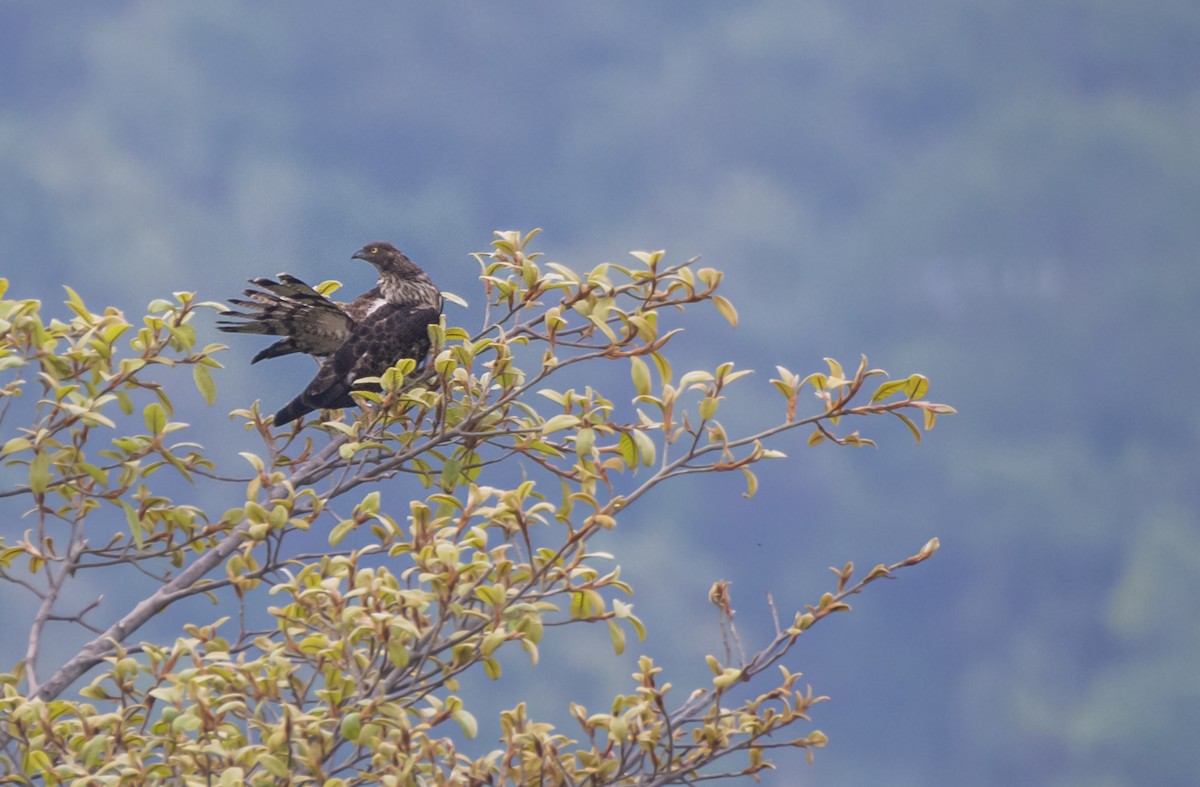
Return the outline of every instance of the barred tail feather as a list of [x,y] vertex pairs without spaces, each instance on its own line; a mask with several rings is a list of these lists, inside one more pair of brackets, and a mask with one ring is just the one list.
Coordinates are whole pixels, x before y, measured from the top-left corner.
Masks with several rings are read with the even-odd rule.
[[305,396],[302,394],[294,399],[278,411],[274,417],[274,426],[279,427],[291,422],[317,409],[309,405],[305,400]]
[[293,353],[303,353],[321,356],[332,354],[347,339],[355,321],[337,304],[329,300],[300,280],[287,274],[279,274],[279,281],[267,278],[257,278],[250,281],[262,290],[246,289],[242,299],[231,299],[230,303],[239,308],[221,312],[222,317],[231,318],[217,322],[220,331],[280,336],[285,337],[257,354],[252,362]]

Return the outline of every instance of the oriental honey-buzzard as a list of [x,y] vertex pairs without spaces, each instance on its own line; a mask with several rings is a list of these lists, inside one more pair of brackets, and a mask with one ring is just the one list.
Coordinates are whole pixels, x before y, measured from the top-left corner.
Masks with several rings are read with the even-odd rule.
[[421,362],[431,347],[427,327],[439,321],[443,304],[441,294],[425,272],[389,243],[377,242],[366,245],[351,257],[374,264],[380,275],[376,286],[346,304],[331,301],[297,278],[279,273],[278,281],[263,277],[250,282],[260,288],[243,291],[248,300],[232,298],[231,303],[244,310],[227,310],[221,314],[230,319],[217,323],[220,331],[261,334],[283,337],[255,355],[252,362],[297,352],[309,354],[323,360],[318,372],[305,389],[274,415],[274,424],[279,427],[315,410],[347,407],[354,403],[350,395],[355,379],[380,375],[399,360],[407,358]]

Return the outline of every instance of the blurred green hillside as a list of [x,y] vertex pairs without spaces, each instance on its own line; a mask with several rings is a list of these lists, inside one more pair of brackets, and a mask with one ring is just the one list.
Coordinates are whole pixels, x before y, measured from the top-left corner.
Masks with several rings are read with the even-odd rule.
[[[352,291],[370,279],[348,256],[367,240],[392,239],[445,287],[476,303],[472,252],[486,247],[493,229],[547,229],[538,246],[553,259],[585,266],[647,247],[722,268],[742,325],[690,324],[681,345],[697,367],[731,360],[759,371],[721,410],[730,422],[779,406],[767,383],[776,362],[807,374],[826,356],[930,376],[933,397],[960,410],[918,447],[900,425],[865,423],[879,450],[810,449],[798,435],[783,447],[793,458],[762,474],[761,494],[745,502],[740,478],[676,487],[611,536],[653,637],[643,648],[683,677],[705,675],[702,653],[720,646],[716,617],[705,597],[712,579],[731,578],[740,631],[753,643],[772,631],[764,591],[786,609],[810,600],[828,585],[826,565],[894,561],[937,534],[944,547],[933,562],[861,598],[854,614],[830,623],[792,665],[834,702],[818,707],[817,723],[832,739],[810,768],[796,755],[768,784],[1191,785],[1200,781],[1200,612],[1200,415],[1191,400],[1200,383],[1200,5],[1182,0],[895,4],[862,0],[374,5],[200,3],[0,4],[0,271],[16,296],[61,301],[61,284],[131,312],[171,290],[198,290],[206,300],[235,296],[247,278],[283,270],[310,280],[341,278]],[[257,398],[273,408],[308,378],[303,362],[250,369],[248,343],[233,343],[218,406],[185,414],[233,456],[244,438],[223,413]],[[543,662],[566,657],[573,669],[531,700],[538,711],[610,694],[627,673],[590,654],[608,643],[598,629],[592,642],[548,643]],[[474,325],[480,314],[453,307],[449,319]],[[5,665],[21,656],[0,642]]]

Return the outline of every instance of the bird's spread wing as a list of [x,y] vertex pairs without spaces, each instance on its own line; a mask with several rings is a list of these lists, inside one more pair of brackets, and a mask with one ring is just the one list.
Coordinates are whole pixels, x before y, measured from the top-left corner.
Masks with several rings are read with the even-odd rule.
[[279,274],[278,281],[267,278],[258,278],[250,281],[261,290],[248,289],[243,292],[248,299],[232,299],[231,303],[243,310],[222,311],[222,316],[233,319],[218,322],[217,328],[224,331],[281,336],[285,337],[260,352],[252,359],[252,363],[268,358],[298,352],[319,356],[332,356],[350,337],[356,324],[354,311],[363,312],[369,307],[357,303],[364,298],[357,299],[352,305],[356,309],[349,313],[336,303],[326,298],[301,280],[286,274]]
[[409,358],[420,362],[429,351],[430,343],[427,327],[439,319],[440,310],[429,305],[394,304],[382,301],[354,326],[349,337],[322,365],[319,371],[303,392],[275,415],[275,425],[283,425],[313,410],[346,407],[353,404],[350,394],[355,380],[364,377],[380,375],[399,360]]

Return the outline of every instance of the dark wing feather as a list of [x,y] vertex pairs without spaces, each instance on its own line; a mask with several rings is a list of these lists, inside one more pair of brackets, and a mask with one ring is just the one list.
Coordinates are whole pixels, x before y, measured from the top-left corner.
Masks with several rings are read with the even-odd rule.
[[[249,300],[234,299],[230,302],[244,310],[223,310],[222,316],[233,319],[218,322],[217,327],[223,331],[281,336],[285,337],[257,354],[251,362],[297,352],[321,356],[331,356],[349,338],[356,323],[353,313],[326,298],[301,280],[286,274],[279,274],[278,281],[267,278],[258,278],[250,281],[262,290],[247,289],[243,292]],[[361,313],[366,309],[358,303],[365,295],[348,305]]]
[[328,358],[303,392],[275,415],[275,426],[281,426],[315,410],[346,407],[354,404],[350,395],[354,380],[364,377],[380,375],[399,360],[406,358],[422,361],[431,347],[427,327],[439,320],[440,310],[431,306],[414,306],[410,304],[385,303],[379,306],[354,327],[348,339]]

